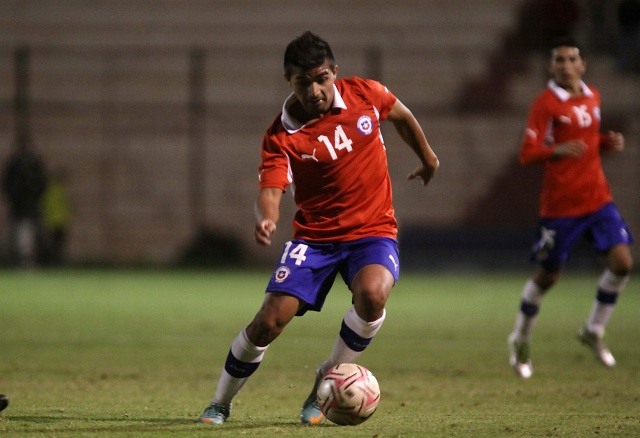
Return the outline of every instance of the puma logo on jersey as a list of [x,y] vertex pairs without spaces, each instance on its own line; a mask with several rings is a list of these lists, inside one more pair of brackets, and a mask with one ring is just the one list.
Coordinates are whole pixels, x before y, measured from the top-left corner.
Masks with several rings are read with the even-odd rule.
[[316,157],[315,155],[316,151],[315,147],[311,155],[307,154],[301,154],[301,159],[303,160],[307,159],[311,159],[317,162],[319,161]]

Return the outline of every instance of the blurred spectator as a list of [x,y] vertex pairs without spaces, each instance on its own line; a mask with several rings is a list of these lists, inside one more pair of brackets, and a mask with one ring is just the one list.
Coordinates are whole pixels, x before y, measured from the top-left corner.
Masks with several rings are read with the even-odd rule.
[[618,67],[621,72],[626,73],[640,73],[640,0],[622,0],[619,5],[617,13],[617,18],[619,27],[618,50]]
[[36,265],[41,251],[41,204],[42,196],[46,187],[46,175],[44,167],[40,159],[29,147],[26,139],[19,139],[16,143],[2,174],[2,188],[8,202],[10,226],[10,259],[15,265],[23,267],[31,267]]
[[67,175],[65,169],[59,167],[52,175],[49,183],[44,193],[42,206],[44,227],[47,234],[47,243],[46,260],[48,264],[55,265],[62,265],[65,259],[65,247],[68,227],[71,216],[66,184]]

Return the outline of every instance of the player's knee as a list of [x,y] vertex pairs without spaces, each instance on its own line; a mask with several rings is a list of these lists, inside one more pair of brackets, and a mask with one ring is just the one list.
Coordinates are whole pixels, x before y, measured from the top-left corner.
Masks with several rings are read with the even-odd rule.
[[261,312],[256,316],[252,322],[247,328],[247,335],[250,341],[256,345],[263,346],[268,345],[280,335],[286,325],[286,322],[281,321],[274,316]]
[[535,273],[533,280],[540,289],[542,294],[546,293],[558,280],[560,276],[560,270],[550,270],[542,268]]
[[630,261],[628,262],[621,263],[615,265],[610,268],[611,272],[616,275],[622,277],[630,275],[630,274],[632,270],[632,262]]
[[612,273],[618,276],[625,276],[630,275],[633,268],[633,258],[630,251],[627,247],[622,247],[618,248],[615,248],[610,254],[608,266]]
[[358,313],[363,313],[362,317],[366,320],[376,319],[384,310],[389,293],[388,289],[382,288],[375,288],[371,289],[364,289],[360,291],[360,293],[355,296],[356,308],[362,312]]

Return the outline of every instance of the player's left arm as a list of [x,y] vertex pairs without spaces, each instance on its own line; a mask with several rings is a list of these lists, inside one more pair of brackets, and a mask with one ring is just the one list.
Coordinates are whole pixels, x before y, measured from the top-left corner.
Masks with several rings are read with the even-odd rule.
[[605,150],[619,152],[624,150],[625,144],[625,140],[623,134],[619,132],[611,131],[607,131],[609,132],[601,134],[601,144]]
[[408,144],[418,157],[423,164],[407,176],[410,180],[418,178],[422,179],[423,185],[427,185],[432,178],[439,167],[439,160],[427,141],[425,134],[419,123],[413,114],[400,100],[396,100],[386,118],[392,122],[403,141]]

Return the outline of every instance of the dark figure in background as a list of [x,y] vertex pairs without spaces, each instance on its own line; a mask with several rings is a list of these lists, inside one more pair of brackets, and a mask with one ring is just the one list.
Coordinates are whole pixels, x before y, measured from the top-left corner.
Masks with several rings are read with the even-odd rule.
[[43,222],[45,230],[47,234],[47,242],[46,261],[48,265],[58,266],[63,264],[65,260],[65,249],[71,213],[69,203],[66,184],[67,177],[67,173],[65,169],[59,167],[52,175],[43,196],[42,208],[43,210]]
[[621,73],[640,73],[640,0],[622,0],[618,8],[617,15],[617,19],[619,27],[618,48],[618,67]]
[[46,187],[46,174],[45,169],[39,157],[29,148],[27,142],[21,138],[16,144],[15,148],[3,172],[2,188],[8,202],[10,219],[10,256],[13,263],[18,266],[25,267],[31,267],[36,265],[40,254],[41,232],[41,205],[42,197]]
[[0,411],[4,410],[8,405],[9,403],[9,398],[2,394],[0,394]]

